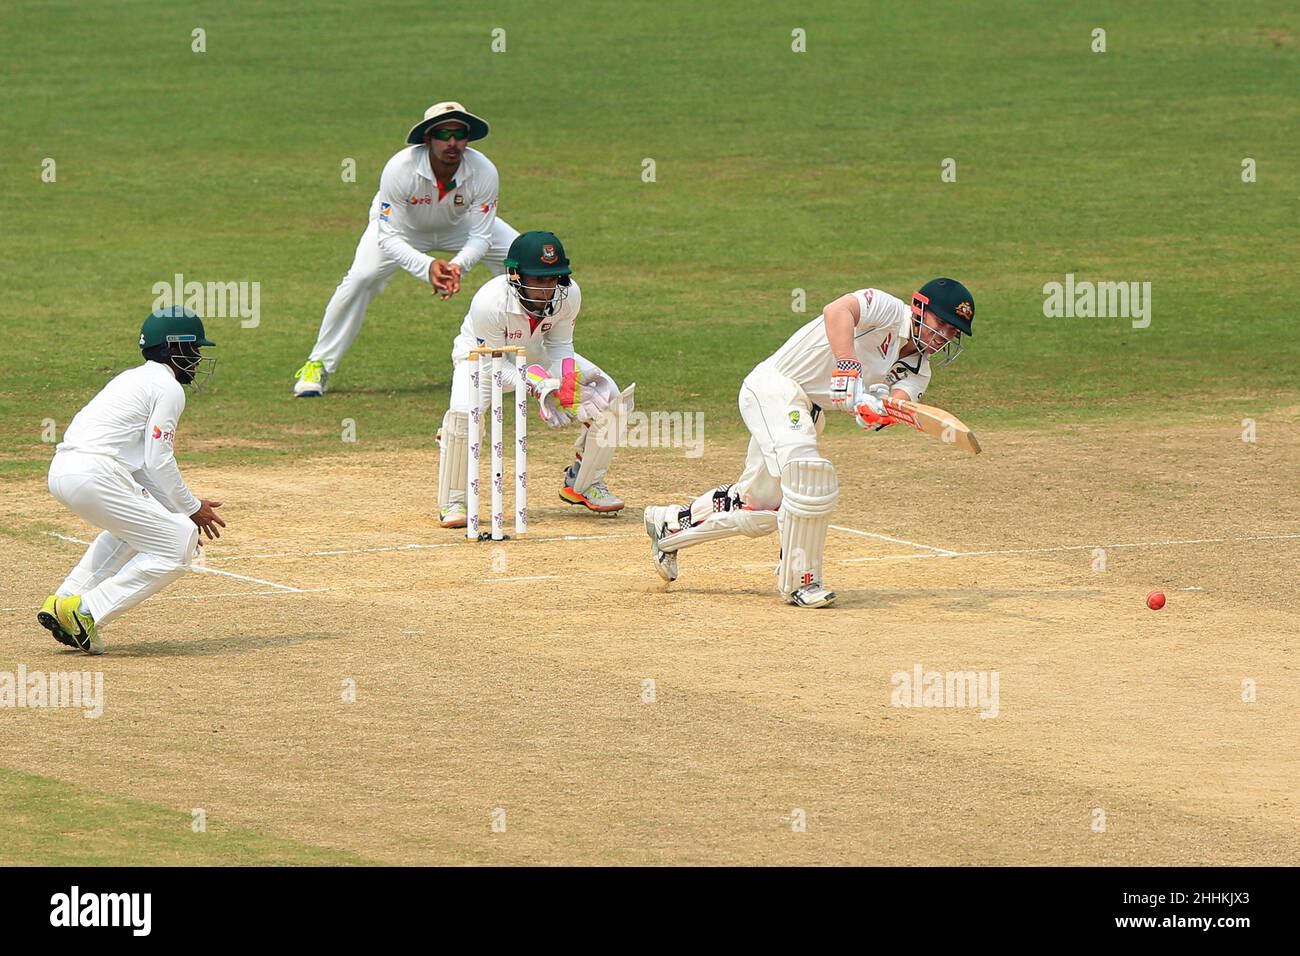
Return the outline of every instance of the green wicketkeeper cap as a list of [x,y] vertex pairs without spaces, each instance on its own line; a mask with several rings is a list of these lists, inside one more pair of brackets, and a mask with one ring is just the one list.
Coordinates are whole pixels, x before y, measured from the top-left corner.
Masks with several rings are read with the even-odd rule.
[[507,268],[528,276],[567,276],[571,274],[570,264],[560,240],[551,231],[533,230],[519,235],[510,246],[504,263]]

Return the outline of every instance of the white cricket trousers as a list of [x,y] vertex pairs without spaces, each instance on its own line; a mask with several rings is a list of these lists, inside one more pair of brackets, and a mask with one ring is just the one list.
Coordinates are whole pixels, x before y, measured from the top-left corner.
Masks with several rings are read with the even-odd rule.
[[739,406],[742,417],[752,435],[743,472],[734,487],[746,506],[756,509],[777,509],[782,499],[780,475],[786,464],[793,459],[822,457],[818,449],[818,438],[824,423],[824,413],[814,422],[811,402],[797,383],[762,362],[744,379],[739,397]]
[[[352,265],[328,303],[310,360],[323,362],[326,372],[333,373],[359,333],[371,301],[380,295],[400,266],[397,261],[384,255],[379,246],[377,219],[371,219],[358,244]],[[510,245],[519,233],[500,218],[494,221],[490,248],[481,261],[493,277],[505,271],[504,261]],[[427,254],[434,250],[458,252],[468,238],[466,231],[456,233],[406,236],[412,246]]]
[[739,534],[756,537],[778,531],[778,510],[782,502],[781,472],[789,461],[797,459],[821,458],[817,443],[824,424],[824,414],[814,421],[812,403],[798,383],[764,362],[759,364],[742,382],[738,400],[739,410],[751,436],[743,471],[736,482],[702,493],[689,505],[689,522],[684,509],[678,516],[683,528],[661,541],[662,550],[672,551]]
[[182,575],[189,567],[196,547],[199,528],[186,516],[169,511],[138,484],[124,465],[107,456],[64,451],[56,454],[50,468],[48,486],[55,498],[88,523],[103,529],[56,592],[57,596],[82,595],[82,608],[91,614],[97,626],[106,624],[120,613],[136,605]]

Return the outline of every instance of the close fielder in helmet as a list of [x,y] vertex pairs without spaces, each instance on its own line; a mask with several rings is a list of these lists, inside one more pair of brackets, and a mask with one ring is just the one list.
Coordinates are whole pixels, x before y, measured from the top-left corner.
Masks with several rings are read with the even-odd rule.
[[804,608],[830,605],[836,595],[823,584],[822,569],[826,533],[838,491],[835,467],[818,451],[818,437],[824,424],[821,409],[832,408],[852,413],[860,427],[877,430],[891,421],[881,400],[888,396],[917,402],[931,379],[931,357],[943,352],[943,368],[962,351],[961,335],[971,335],[974,301],[964,284],[943,277],[926,283],[912,298],[912,306],[878,289],[863,289],[838,297],[744,379],[739,396],[740,411],[751,435],[745,468],[738,481],[705,492],[688,505],[649,506],[643,516],[657,572],[669,582],[678,577],[678,551],[739,533],[756,538],[779,530],[781,553],[777,584],[784,601]]
[[[573,336],[582,298],[560,240],[552,233],[534,229],[513,240],[505,260],[507,273],[490,279],[477,290],[453,347],[453,376],[450,405],[438,435],[440,450],[438,499],[441,527],[466,527],[465,490],[471,403],[471,373],[467,356],[474,347],[526,348],[530,382],[525,384],[539,402],[539,412],[550,428],[579,424],[574,461],[565,471],[560,496],[566,502],[600,513],[614,513],[624,508],[624,502],[610,492],[604,481],[616,444],[596,437],[616,433],[617,424],[630,412],[631,395],[621,396],[613,380],[596,365],[574,351]],[[491,364],[480,361],[480,407],[486,410],[491,382]],[[515,369],[512,361],[503,363],[503,389],[514,389]]]
[[215,512],[222,502],[196,499],[181,477],[173,451],[174,435],[186,402],[183,386],[193,384],[202,364],[209,366],[196,391],[211,373],[216,359],[201,357],[200,348],[215,345],[206,339],[201,319],[191,311],[179,306],[155,311],[144,321],[139,341],[145,362],[116,376],[72,419],[50,465],[48,484],[51,494],[79,517],[103,530],[91,543],[81,560],[38,612],[37,619],[59,642],[95,655],[105,652],[99,628],[178,578],[189,568],[202,530],[212,539],[226,523]]

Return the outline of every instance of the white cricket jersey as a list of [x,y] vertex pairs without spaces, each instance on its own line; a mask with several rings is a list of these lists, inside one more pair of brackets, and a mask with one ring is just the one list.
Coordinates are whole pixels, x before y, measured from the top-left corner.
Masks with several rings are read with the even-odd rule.
[[390,158],[383,171],[379,189],[372,201],[369,217],[378,224],[378,242],[382,252],[416,277],[426,281],[433,258],[413,246],[413,240],[425,248],[436,248],[439,234],[467,232],[467,238],[451,262],[461,267],[462,274],[467,273],[488,251],[498,203],[499,179],[497,169],[486,156],[472,148],[465,148],[454,180],[449,184],[439,184],[431,166],[427,147],[421,144],[405,148]]
[[[912,317],[910,306],[894,296],[876,289],[869,288],[852,292],[860,308],[860,318],[854,330],[854,350],[862,366],[862,382],[866,385],[881,383],[906,391],[913,401],[917,401],[930,382],[931,372],[928,357],[913,354],[904,359],[899,359],[899,351],[910,339]],[[827,408],[831,405],[830,386],[836,359],[828,341],[823,314],[818,316],[794,333],[764,364],[796,382],[814,404]]]
[[173,441],[178,422],[186,403],[185,393],[170,367],[157,362],[147,361],[140,366],[124,371],[115,377],[73,418],[56,450],[56,455],[68,452],[105,456],[123,465],[135,479],[168,509],[190,516],[200,508],[200,501],[192,495],[182,478],[174,456]]
[[[573,338],[576,320],[581,306],[581,293],[577,281],[570,280],[568,295],[553,315],[537,320],[525,311],[515,291],[510,287],[508,275],[502,274],[484,283],[475,294],[453,347],[453,361],[462,361],[473,347],[480,346],[502,346],[512,348],[526,347],[528,364],[542,364],[550,370],[553,377],[559,377],[560,361],[574,356]],[[507,362],[510,367],[505,377],[506,384],[513,384],[513,363]]]

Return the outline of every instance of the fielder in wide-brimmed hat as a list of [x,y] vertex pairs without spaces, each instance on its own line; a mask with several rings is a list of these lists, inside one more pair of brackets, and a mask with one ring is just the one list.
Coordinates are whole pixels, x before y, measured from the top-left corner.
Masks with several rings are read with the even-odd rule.
[[[434,294],[445,300],[459,291],[462,276],[481,261],[493,276],[505,273],[505,256],[518,231],[497,217],[499,175],[491,160],[468,144],[488,136],[489,124],[454,100],[433,104],[407,135],[408,145],[388,160],[370,207],[368,224],[357,246],[354,261],[326,307],[316,343],[306,363],[296,372],[295,397],[315,397],[324,394],[327,382],[360,331],[370,302],[380,294],[399,266],[430,285]],[[449,261],[428,254],[436,250],[453,253]]]
[[426,134],[435,127],[454,120],[462,123],[468,128],[470,142],[484,139],[489,134],[489,126],[485,120],[469,112],[459,103],[452,101],[446,101],[430,107],[426,112],[423,120],[412,127],[407,137],[407,144],[418,145],[425,143]]

